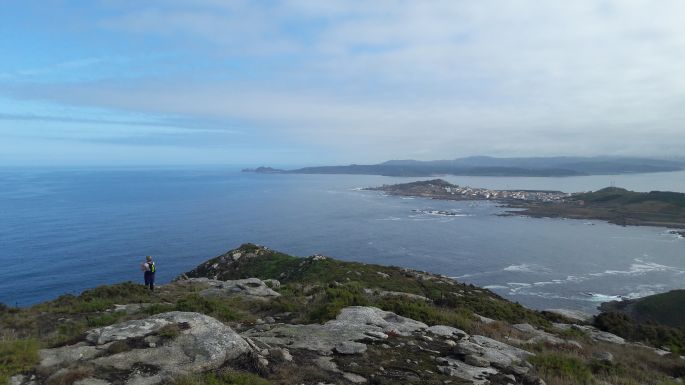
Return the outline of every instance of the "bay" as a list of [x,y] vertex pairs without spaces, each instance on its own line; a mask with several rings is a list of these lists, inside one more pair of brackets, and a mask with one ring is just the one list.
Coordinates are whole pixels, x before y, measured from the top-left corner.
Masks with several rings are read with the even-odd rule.
[[[426,179],[344,175],[266,175],[242,173],[234,169],[200,168],[194,169],[106,170],[2,170],[0,179],[0,303],[25,306],[102,284],[143,279],[138,267],[147,253],[156,257],[159,281],[165,282],[205,260],[249,241],[295,255],[326,254],[340,259],[401,266],[434,272],[486,287],[507,298],[535,308],[561,307],[593,311],[600,301],[641,296],[685,286],[685,241],[659,227],[622,227],[597,221],[500,217],[503,209],[490,202],[454,202],[390,197],[358,188]],[[445,177],[452,183],[490,188],[563,190],[568,192],[594,190],[612,184],[639,191],[666,190],[685,192],[685,172],[556,178]],[[425,210],[454,211],[456,216],[434,215]]]

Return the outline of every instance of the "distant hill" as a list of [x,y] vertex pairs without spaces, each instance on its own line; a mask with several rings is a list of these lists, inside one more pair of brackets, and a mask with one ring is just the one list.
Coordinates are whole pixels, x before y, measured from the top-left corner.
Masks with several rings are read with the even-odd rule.
[[685,317],[683,313],[685,310],[685,290],[674,290],[669,292],[649,296],[633,300],[618,301],[614,301],[602,304],[600,309],[605,312],[616,312],[623,313],[636,322],[641,323],[654,323],[679,328],[685,328]]
[[685,308],[685,290],[674,290],[669,292],[632,300],[618,301],[603,303],[600,308],[601,312],[595,319],[595,325],[601,329],[634,341],[640,341],[655,346],[662,346],[681,356],[685,351],[685,318],[682,313]]
[[449,160],[422,161],[412,160],[391,160],[379,164],[305,167],[293,170],[281,170],[265,167],[242,170],[246,172],[269,173],[324,174],[349,174],[417,177],[447,175],[474,176],[527,176],[550,177],[592,175],[661,172],[684,170],[685,162],[681,161],[623,157],[539,157],[517,158],[500,158],[484,156],[474,156]]

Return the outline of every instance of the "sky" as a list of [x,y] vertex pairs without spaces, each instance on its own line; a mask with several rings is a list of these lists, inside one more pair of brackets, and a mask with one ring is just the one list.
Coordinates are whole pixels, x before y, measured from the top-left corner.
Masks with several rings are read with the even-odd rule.
[[72,0],[5,0],[0,5],[0,166],[103,166],[236,164],[241,165],[309,165],[381,162],[390,159],[448,159],[473,155],[511,156],[618,155],[665,157],[683,156],[685,148],[685,2],[679,0],[480,0],[476,1],[326,0],[243,1],[217,0]]

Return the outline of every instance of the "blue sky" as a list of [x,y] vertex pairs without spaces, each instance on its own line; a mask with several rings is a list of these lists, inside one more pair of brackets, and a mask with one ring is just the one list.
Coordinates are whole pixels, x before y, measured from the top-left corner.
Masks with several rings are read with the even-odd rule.
[[447,1],[221,1],[217,0],[83,1],[3,1],[0,24],[0,164],[7,166],[97,166],[227,164],[310,164],[378,162],[398,158],[435,159],[482,154],[506,156],[553,155],[618,155],[681,156],[685,147],[685,24],[681,21],[685,6],[680,0],[550,1],[517,0]]

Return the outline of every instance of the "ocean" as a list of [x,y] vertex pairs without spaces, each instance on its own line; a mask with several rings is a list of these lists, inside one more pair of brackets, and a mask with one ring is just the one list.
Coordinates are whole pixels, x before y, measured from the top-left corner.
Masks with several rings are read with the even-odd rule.
[[[202,262],[249,241],[295,255],[325,254],[339,259],[400,266],[434,272],[488,288],[509,299],[537,309],[560,307],[594,312],[602,301],[643,296],[685,286],[685,241],[663,228],[617,226],[598,221],[526,218],[497,216],[505,210],[491,202],[455,202],[385,196],[359,188],[425,179],[346,175],[266,175],[243,173],[231,168],[199,168],[195,169],[47,170],[0,170],[0,302],[24,307],[65,294],[75,294],[94,286],[130,280],[143,281],[139,266],[147,254],[156,257],[158,283],[164,283]],[[510,189],[546,189],[570,192],[594,190],[611,184],[640,191],[665,190],[685,192],[685,172],[560,178],[446,177],[452,183],[480,187]],[[443,216],[433,211],[452,211],[459,215]]]

